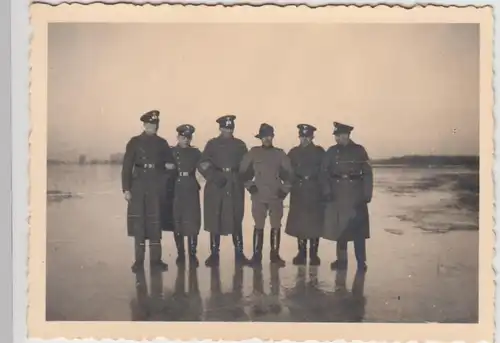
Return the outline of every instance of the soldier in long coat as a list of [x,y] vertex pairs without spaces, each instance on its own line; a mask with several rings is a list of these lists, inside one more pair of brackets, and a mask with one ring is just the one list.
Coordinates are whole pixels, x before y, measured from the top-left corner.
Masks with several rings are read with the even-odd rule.
[[196,177],[196,171],[202,154],[198,148],[191,146],[191,142],[195,128],[193,125],[185,124],[176,128],[178,135],[178,144],[172,149],[176,164],[176,176],[174,192],[173,213],[175,228],[174,237],[178,253],[177,264],[183,264],[185,261],[185,246],[184,237],[187,237],[189,261],[193,267],[197,267],[199,263],[196,255],[197,251],[198,236],[201,224],[200,186]]
[[325,212],[323,238],[337,242],[337,260],[331,264],[331,269],[347,269],[347,242],[353,241],[358,268],[366,272],[366,239],[370,238],[368,203],[372,200],[373,186],[373,175],[367,152],[363,146],[352,141],[350,137],[353,127],[335,121],[334,126],[334,133],[337,144],[329,148],[323,158],[321,170],[322,189],[327,202]]
[[320,265],[320,259],[318,253],[319,240],[322,234],[323,228],[323,221],[324,205],[319,177],[322,159],[325,151],[322,147],[313,143],[314,133],[317,129],[313,126],[308,124],[299,124],[297,127],[299,130],[300,145],[292,148],[288,154],[291,161],[294,174],[290,197],[289,213],[288,215],[285,233],[297,238],[298,244],[298,254],[294,257],[292,261],[294,265],[302,265],[306,263],[307,257],[307,242],[310,241],[310,247],[309,256],[311,265]]
[[169,177],[175,169],[175,164],[171,148],[165,139],[157,135],[159,123],[159,111],[153,110],[142,115],[140,119],[144,124],[144,132],[137,136],[132,137],[127,144],[122,167],[122,189],[124,196],[128,203],[127,212],[127,230],[129,236],[134,237],[135,245],[135,261],[131,269],[135,272],[143,267],[145,255],[145,241],[149,240],[150,258],[151,266],[166,270],[168,266],[161,260],[162,254],[161,242],[162,232],[162,206]]
[[[251,260],[253,265],[260,265],[262,258],[263,241],[265,221],[269,214],[271,229],[271,245],[270,258],[271,262],[283,266],[285,265],[285,261],[280,257],[279,253],[281,237],[281,229],[283,213],[283,202],[290,190],[290,182],[292,175],[292,166],[289,158],[282,149],[273,146],[274,129],[271,125],[264,123],[260,127],[259,132],[255,137],[261,140],[262,145],[254,147],[246,154],[241,163],[240,168],[240,172],[245,180],[245,186],[251,195],[252,205],[252,215],[254,220],[253,247],[253,256]],[[248,175],[254,176],[250,180]]]
[[243,220],[245,195],[243,182],[238,172],[239,165],[243,157],[248,150],[245,142],[233,136],[236,115],[222,116],[215,121],[219,124],[220,135],[209,140],[203,150],[199,166],[199,171],[206,180],[204,191],[204,230],[210,232],[210,247],[211,253],[205,262],[205,266],[218,266],[220,261],[219,250],[221,236],[232,235],[235,252],[235,259],[238,264],[247,265],[248,261],[243,250],[243,243],[242,224]]

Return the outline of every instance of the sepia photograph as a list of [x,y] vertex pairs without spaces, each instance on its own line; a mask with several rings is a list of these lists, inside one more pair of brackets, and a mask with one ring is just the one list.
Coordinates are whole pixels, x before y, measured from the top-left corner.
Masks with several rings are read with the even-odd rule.
[[[137,20],[146,9],[124,11],[121,21],[103,20],[114,8],[95,5],[95,20],[60,19],[65,15],[89,15],[92,5],[75,7],[35,5],[34,11],[35,35],[45,36],[32,50],[40,59],[33,67],[32,120],[44,121],[32,135],[32,155],[38,151],[37,163],[30,166],[41,184],[29,190],[46,203],[32,214],[41,227],[32,227],[31,246],[44,251],[36,273],[44,283],[30,279],[30,289],[41,295],[36,316],[48,325],[81,322],[136,324],[143,322],[186,325],[193,321],[216,325],[273,323],[340,324],[394,324],[478,324],[486,320],[486,329],[493,328],[493,318],[480,317],[483,311],[490,310],[493,282],[490,260],[493,256],[492,191],[492,93],[488,86],[491,56],[489,10],[455,9],[456,18],[438,21],[431,8],[414,12],[415,19],[429,14],[434,20],[412,20],[395,10],[401,20],[366,20],[374,11],[352,12],[348,20],[328,20],[316,14],[298,21],[299,7],[278,19],[280,9],[210,8],[181,8],[174,20],[160,21],[161,9],[148,8],[151,20]],[[143,336],[103,336],[112,339],[154,338],[143,332]],[[246,329],[258,338],[257,326]],[[311,340],[317,332],[319,326],[311,326]],[[331,332],[330,339],[347,339]],[[30,263],[38,261],[31,252]]]

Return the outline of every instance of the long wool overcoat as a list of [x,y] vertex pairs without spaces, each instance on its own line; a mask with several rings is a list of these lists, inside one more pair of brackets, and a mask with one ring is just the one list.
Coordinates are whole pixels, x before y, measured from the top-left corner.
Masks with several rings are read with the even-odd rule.
[[[229,235],[237,232],[242,229],[242,223],[244,215],[245,192],[243,181],[238,172],[242,158],[247,153],[248,149],[245,143],[240,139],[233,137],[227,137],[219,136],[208,141],[202,153],[199,170],[206,181],[204,189],[204,207],[203,211],[204,223],[204,230],[214,234],[225,235]],[[220,180],[225,180],[223,187]]]
[[198,234],[200,230],[201,222],[200,186],[196,177],[197,168],[201,157],[201,153],[199,149],[194,147],[188,147],[184,148],[177,146],[173,148],[173,152],[177,167],[176,171],[175,188],[173,207],[173,214],[175,226],[175,232],[185,236],[193,236]]
[[[131,138],[127,144],[122,167],[122,190],[131,192],[132,197],[127,206],[127,230],[128,236],[156,240],[160,239],[163,225],[162,210],[169,195],[167,194],[168,184],[172,176],[172,172],[165,169],[165,163],[174,163],[174,158],[170,147],[165,139],[156,135],[148,135],[144,133]],[[154,168],[144,168],[143,165],[154,165]]]
[[322,200],[322,192],[319,177],[322,161],[325,151],[322,147],[311,143],[305,147],[301,146],[294,147],[289,151],[288,155],[291,161],[294,173],[290,197],[289,209],[285,232],[290,235],[302,239],[320,238],[322,234],[323,228],[324,203]]
[[325,196],[329,195],[333,196],[333,201],[326,203],[323,231],[322,237],[328,240],[339,241],[339,240],[352,241],[356,239],[366,239],[370,237],[370,228],[368,208],[367,204],[371,201],[373,190],[373,175],[367,152],[363,146],[350,141],[346,146],[337,144],[329,148],[324,155],[321,168],[321,174],[322,190]]

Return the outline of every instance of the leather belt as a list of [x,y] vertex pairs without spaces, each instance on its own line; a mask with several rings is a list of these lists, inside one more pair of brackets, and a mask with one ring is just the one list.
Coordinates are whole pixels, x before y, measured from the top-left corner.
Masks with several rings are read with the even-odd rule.
[[302,180],[306,181],[315,180],[317,179],[317,177],[313,175],[306,175],[304,176],[298,176],[299,179]]
[[334,174],[333,173],[332,178],[337,179],[355,180],[359,180],[363,179],[363,175],[361,174],[352,175],[348,174]]
[[147,164],[136,164],[133,166],[143,169],[165,169],[165,166],[161,164],[158,164],[151,163]]
[[216,168],[219,170],[223,172],[235,172],[239,170],[236,168]]
[[193,176],[196,174],[192,172],[178,172],[178,176],[182,177],[186,177]]

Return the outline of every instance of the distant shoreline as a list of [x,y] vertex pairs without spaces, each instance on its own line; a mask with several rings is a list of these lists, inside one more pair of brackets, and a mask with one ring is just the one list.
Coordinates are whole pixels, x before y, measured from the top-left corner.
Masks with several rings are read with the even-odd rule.
[[[449,168],[464,167],[474,169],[479,169],[479,156],[459,156],[435,155],[431,156],[419,155],[407,155],[403,156],[395,157],[384,159],[375,159],[370,162],[374,168],[400,168],[404,167],[417,168]],[[111,160],[100,160],[94,159],[87,161],[81,157],[79,161],[73,161],[49,159],[47,161],[47,165],[78,165],[82,166],[97,165],[122,165],[122,159],[116,157]]]

